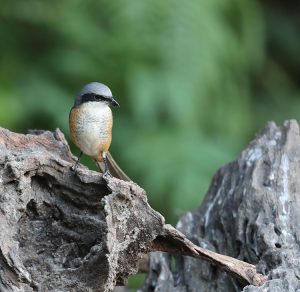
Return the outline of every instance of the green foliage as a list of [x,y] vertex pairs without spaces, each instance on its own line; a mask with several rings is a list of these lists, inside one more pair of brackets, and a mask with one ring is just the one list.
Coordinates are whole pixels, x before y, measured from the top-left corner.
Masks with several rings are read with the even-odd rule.
[[[147,190],[151,204],[158,209],[172,222],[184,211],[198,206],[207,189],[213,173],[221,165],[235,158],[256,132],[269,120],[281,121],[286,118],[299,117],[299,79],[299,53],[300,44],[294,18],[281,15],[276,8],[265,4],[263,8],[254,0],[173,1],[169,0],[131,1],[54,0],[50,1],[29,0],[25,1],[2,1],[0,35],[2,42],[0,49],[1,56],[0,89],[0,125],[16,131],[26,132],[27,128],[62,129],[68,137],[68,112],[79,89],[87,82],[99,81],[109,85],[121,104],[121,108],[115,112],[114,137],[111,151],[117,160],[130,176]],[[93,165],[87,158],[83,162]]]

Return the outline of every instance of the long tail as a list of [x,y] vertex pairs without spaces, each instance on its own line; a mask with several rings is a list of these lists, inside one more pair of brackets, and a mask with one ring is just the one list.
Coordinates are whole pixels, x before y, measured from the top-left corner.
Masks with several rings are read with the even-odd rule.
[[[107,152],[107,162],[109,170],[112,176],[120,179],[126,181],[131,181],[131,180],[118,165],[109,152]],[[103,173],[105,170],[105,165],[103,161],[96,161],[97,164]]]

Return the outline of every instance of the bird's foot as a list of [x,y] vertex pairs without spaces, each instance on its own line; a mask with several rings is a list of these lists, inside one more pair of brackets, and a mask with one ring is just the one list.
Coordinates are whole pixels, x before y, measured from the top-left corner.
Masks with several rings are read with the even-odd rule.
[[78,167],[78,163],[76,163],[71,167],[71,171],[75,173],[76,175]]
[[76,174],[79,163],[80,163],[80,159],[83,153],[82,151],[81,151],[78,157],[76,162],[75,163],[71,168],[72,171]]
[[109,178],[113,178],[113,177],[109,171],[110,170],[106,170],[103,174],[103,178],[108,179]]

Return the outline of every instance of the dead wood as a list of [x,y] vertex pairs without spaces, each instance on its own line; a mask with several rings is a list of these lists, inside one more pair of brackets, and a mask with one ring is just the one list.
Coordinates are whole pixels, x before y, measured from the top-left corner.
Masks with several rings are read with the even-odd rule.
[[63,135],[58,129],[54,132],[44,131],[32,131],[26,135],[13,133],[4,129],[0,130],[0,291],[111,291],[116,284],[125,284],[128,276],[137,272],[140,258],[151,250],[161,250],[208,260],[224,270],[241,279],[247,284],[260,285],[265,281],[265,277],[256,273],[254,266],[232,258],[215,253],[195,245],[181,233],[169,225],[165,225],[163,216],[149,206],[145,191],[133,182],[127,182],[114,178],[103,178],[101,174],[90,170],[80,164],[76,174],[70,168],[76,162]]
[[[169,253],[156,252],[151,254],[149,273],[143,291],[172,291],[176,292],[199,291],[222,291],[226,292],[241,291],[249,292],[300,291],[300,234],[299,230],[300,214],[300,130],[297,122],[293,120],[286,122],[280,127],[271,122],[261,131],[236,160],[221,167],[214,176],[209,189],[204,200],[199,208],[182,216],[177,225],[177,230],[164,226],[165,233],[160,233],[154,242],[155,249],[172,252],[181,248],[181,252],[174,256]],[[213,251],[250,263],[240,265],[238,261],[227,258],[219,254],[214,256],[214,261],[208,262],[198,260],[198,255],[209,260]],[[258,272],[268,276],[268,282],[265,276],[255,273],[254,264]],[[226,268],[230,273],[226,273],[216,266]],[[235,277],[230,276],[231,270],[235,270]],[[253,284],[245,286],[245,280]],[[206,248],[203,252],[199,247]],[[184,236],[176,230],[183,232]],[[228,264],[232,269],[227,269]],[[188,257],[182,255],[192,255]]]

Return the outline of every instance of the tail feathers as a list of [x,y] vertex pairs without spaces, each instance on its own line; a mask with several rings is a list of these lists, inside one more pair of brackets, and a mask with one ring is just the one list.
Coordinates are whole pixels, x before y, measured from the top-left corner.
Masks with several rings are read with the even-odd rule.
[[[110,172],[112,176],[120,179],[126,181],[131,181],[131,180],[118,165],[109,152],[108,151],[106,156],[107,158],[108,167]],[[97,161],[97,163],[102,172],[106,171],[105,170],[105,165],[103,161]]]

